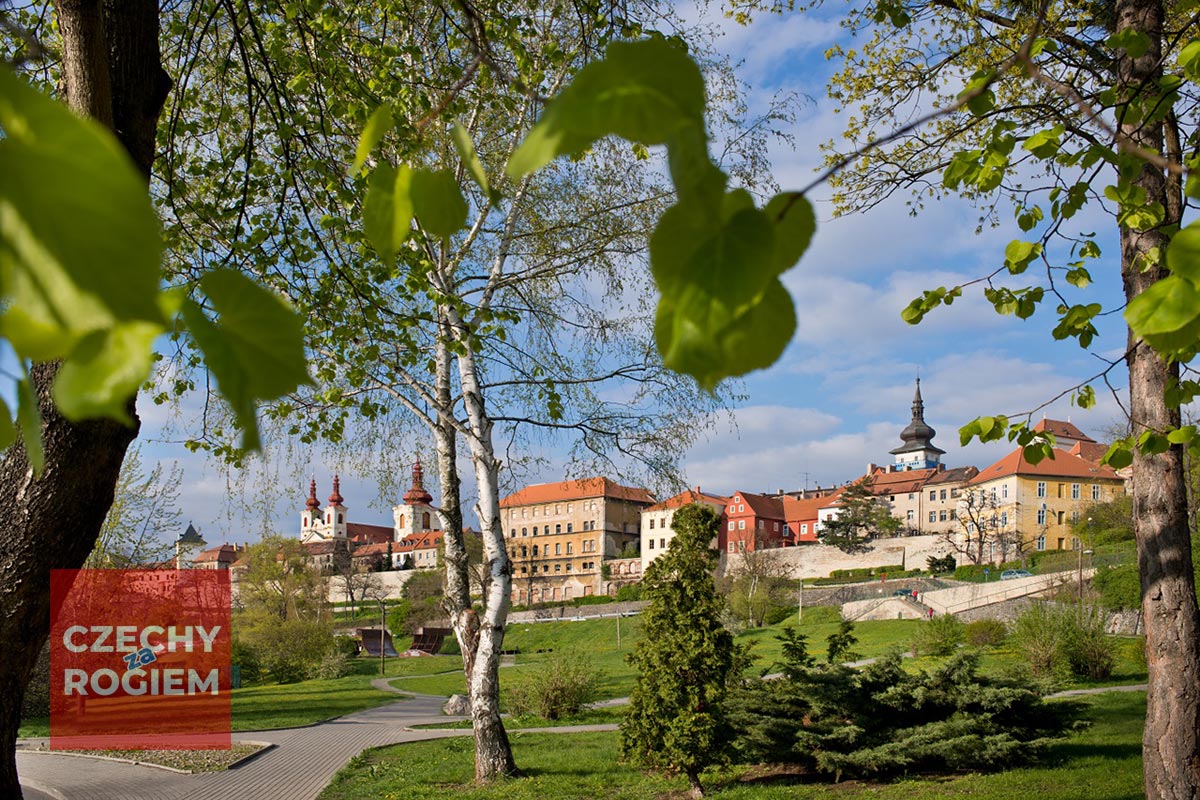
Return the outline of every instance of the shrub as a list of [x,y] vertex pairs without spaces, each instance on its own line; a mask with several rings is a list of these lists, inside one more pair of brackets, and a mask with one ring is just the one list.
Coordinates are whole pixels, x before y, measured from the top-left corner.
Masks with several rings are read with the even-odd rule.
[[620,602],[640,601],[641,597],[641,583],[636,584],[630,584],[622,586],[618,589],[616,596],[616,600]]
[[234,637],[231,644],[231,663],[240,665],[241,671],[241,678],[243,682],[252,682],[261,679],[262,673],[261,661],[255,649],[241,639]]
[[1090,680],[1104,680],[1110,677],[1116,660],[1116,641],[1104,632],[1104,614],[1097,608],[1040,603],[1031,607],[1014,622],[1014,639],[1025,655],[1033,672],[1043,676],[1063,672]]
[[946,574],[953,573],[957,566],[955,557],[950,554],[941,557],[929,556],[926,560],[928,568],[931,574]]
[[843,620],[839,626],[839,630],[827,637],[827,664],[837,664],[856,659],[859,655],[851,650],[857,639],[853,632],[855,624],[850,620]]
[[1117,610],[1126,609],[1141,609],[1141,589],[1137,563],[1132,563],[1114,567],[1098,569],[1093,578],[1093,585],[1099,593],[1099,603],[1106,608]]
[[1032,761],[1042,753],[1050,737],[1061,736],[1071,728],[1082,706],[1068,701],[1048,704],[1026,684],[979,676],[977,654],[960,653],[935,672],[906,673],[898,653],[889,654],[862,670],[816,664],[806,651],[804,638],[789,630],[782,636],[784,663],[775,666],[784,674],[777,680],[746,680],[732,698],[730,718],[736,733],[735,745],[741,762],[791,762],[838,780],[847,777],[881,779],[907,773],[946,772],[1001,769]]
[[554,720],[577,713],[597,698],[599,674],[581,653],[556,652],[540,665],[538,670],[512,685],[507,692],[506,704],[510,713],[517,715],[531,714],[549,720]]
[[919,656],[924,655],[945,656],[954,653],[959,644],[963,642],[965,626],[957,617],[947,614],[930,619],[919,626],[911,642],[912,651]]
[[327,653],[316,663],[309,665],[306,676],[311,679],[334,679],[344,677],[350,674],[353,670],[351,657],[335,648]]
[[450,634],[444,638],[442,646],[439,651],[439,654],[446,655],[461,655],[461,649],[456,636]]
[[334,641],[334,652],[340,653],[350,658],[357,656],[359,652],[359,644],[355,639],[349,636],[335,636]]
[[996,579],[999,575],[999,568],[988,565],[964,564],[954,569],[953,578],[957,580],[967,581],[982,582],[987,578]]
[[1093,607],[1077,607],[1072,614],[1065,615],[1063,650],[1067,666],[1074,675],[1094,681],[1108,680],[1115,666],[1117,642],[1106,634],[1104,629],[1105,615],[1100,609]]
[[984,619],[967,624],[965,631],[966,641],[971,645],[977,647],[991,647],[999,645],[1004,641],[1007,635],[1007,628],[1001,621],[992,619]]

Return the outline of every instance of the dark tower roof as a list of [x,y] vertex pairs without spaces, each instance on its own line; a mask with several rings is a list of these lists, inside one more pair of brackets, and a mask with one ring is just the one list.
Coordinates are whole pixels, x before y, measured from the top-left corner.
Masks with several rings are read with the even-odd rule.
[[419,459],[415,463],[412,469],[413,484],[409,491],[405,494],[403,498],[406,503],[410,505],[429,505],[432,501],[432,496],[423,488],[423,468]]
[[341,505],[344,503],[344,499],[340,492],[340,481],[339,477],[336,473],[333,480],[333,490],[328,500],[331,505]]
[[903,429],[900,435],[904,443],[899,447],[889,452],[894,455],[898,455],[911,452],[926,451],[943,455],[945,451],[932,444],[932,439],[937,432],[923,420],[924,407],[920,389],[920,378],[916,382],[916,390],[912,407],[912,420],[908,426]]
[[205,542],[193,525],[189,522],[186,531],[177,538],[176,544],[183,545],[204,545]]

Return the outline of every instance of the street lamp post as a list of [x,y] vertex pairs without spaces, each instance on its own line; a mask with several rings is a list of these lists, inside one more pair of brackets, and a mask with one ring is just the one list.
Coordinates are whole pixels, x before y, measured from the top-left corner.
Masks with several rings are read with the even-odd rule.
[[1093,550],[1089,549],[1085,550],[1080,548],[1078,552],[1078,570],[1077,577],[1079,602],[1082,606],[1083,599],[1083,585],[1082,566],[1083,556],[1092,554]]

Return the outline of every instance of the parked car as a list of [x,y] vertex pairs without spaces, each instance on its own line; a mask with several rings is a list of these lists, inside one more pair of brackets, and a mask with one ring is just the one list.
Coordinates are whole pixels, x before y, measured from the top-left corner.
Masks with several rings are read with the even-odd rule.
[[1008,580],[1020,578],[1030,577],[1033,575],[1030,571],[1022,569],[1011,569],[1005,570],[1001,573],[1001,580]]
[[910,588],[901,588],[903,589],[898,589],[893,592],[893,596],[913,598],[915,594],[914,590]]

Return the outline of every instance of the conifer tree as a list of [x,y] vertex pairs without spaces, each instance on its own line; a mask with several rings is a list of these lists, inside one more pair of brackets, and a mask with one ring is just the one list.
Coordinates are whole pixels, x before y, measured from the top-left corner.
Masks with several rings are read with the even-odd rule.
[[622,751],[650,768],[681,772],[688,777],[693,797],[704,796],[699,776],[705,767],[728,760],[731,737],[724,707],[727,685],[736,668],[737,653],[732,636],[721,624],[719,617],[723,601],[714,589],[713,572],[718,555],[710,547],[720,528],[717,513],[708,506],[693,504],[678,510],[672,523],[676,534],[668,550],[649,567],[642,583],[643,598],[650,602],[644,613],[644,636],[628,660],[639,672],[630,700],[630,709],[621,729]]

